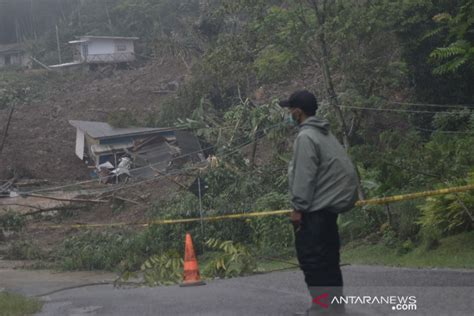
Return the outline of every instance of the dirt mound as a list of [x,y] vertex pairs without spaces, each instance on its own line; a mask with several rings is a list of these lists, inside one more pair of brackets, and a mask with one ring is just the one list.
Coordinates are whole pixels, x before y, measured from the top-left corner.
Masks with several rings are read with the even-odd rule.
[[[182,62],[171,60],[159,63],[149,63],[137,69],[119,70],[109,66],[96,71],[80,70],[70,70],[66,73],[40,74],[33,76],[33,80],[42,81],[45,76],[49,82],[44,84],[36,97],[27,103],[18,105],[13,115],[5,147],[0,157],[0,179],[8,179],[15,170],[20,177],[52,180],[57,182],[88,179],[90,172],[74,154],[75,142],[75,129],[68,124],[68,120],[107,121],[110,114],[115,111],[123,111],[132,115],[135,119],[145,122],[150,115],[156,115],[163,100],[183,82],[188,70]],[[5,109],[0,111],[0,121],[6,123],[9,111]],[[31,74],[27,77],[31,80]]]

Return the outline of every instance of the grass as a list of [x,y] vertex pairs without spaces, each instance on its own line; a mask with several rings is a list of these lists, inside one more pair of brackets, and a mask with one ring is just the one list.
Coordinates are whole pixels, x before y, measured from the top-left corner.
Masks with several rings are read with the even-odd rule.
[[31,315],[41,310],[42,304],[39,300],[25,297],[20,295],[7,292],[0,292],[0,316],[16,316]]
[[405,267],[428,268],[451,268],[474,269],[474,231],[445,238],[440,240],[440,244],[435,250],[426,250],[421,246],[405,254],[399,254],[398,249],[389,248],[381,244],[371,245],[364,244],[360,245],[349,244],[342,250],[342,262],[354,264],[377,265]]

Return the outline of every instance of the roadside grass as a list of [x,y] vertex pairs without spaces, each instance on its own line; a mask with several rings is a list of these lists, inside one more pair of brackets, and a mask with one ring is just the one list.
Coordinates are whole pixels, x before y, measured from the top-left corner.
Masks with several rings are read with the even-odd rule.
[[474,231],[448,237],[440,240],[440,244],[436,249],[430,250],[426,250],[420,246],[405,254],[400,254],[397,249],[388,247],[381,244],[370,245],[364,244],[359,245],[355,242],[349,244],[342,249],[342,261],[353,264],[376,265],[423,268],[445,268],[474,269]]
[[7,292],[0,292],[0,316],[16,316],[31,315],[41,310],[42,304],[39,300],[32,298],[28,298],[21,295]]

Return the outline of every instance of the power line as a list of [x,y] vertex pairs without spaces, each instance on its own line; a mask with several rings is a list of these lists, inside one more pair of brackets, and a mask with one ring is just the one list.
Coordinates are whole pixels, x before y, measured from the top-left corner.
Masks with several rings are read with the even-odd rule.
[[431,111],[413,110],[391,109],[379,108],[362,107],[354,106],[341,106],[341,108],[346,108],[358,110],[376,111],[385,112],[409,113],[424,114],[444,114],[442,115],[457,114],[454,112]]
[[[34,191],[22,192],[22,194],[40,193],[43,192],[54,191],[70,187],[82,185],[89,184],[97,182],[97,179],[93,179],[91,180],[87,180],[68,184],[54,187],[35,190]],[[210,150],[216,147],[216,145],[212,145],[205,148],[192,152],[175,157],[169,161],[171,162],[203,152],[203,151]],[[144,166],[132,169],[135,171],[137,171],[156,166],[157,165],[162,163],[160,162],[154,163]],[[112,174],[112,175],[105,176],[100,179],[106,180],[117,176]],[[262,130],[270,129],[279,125],[282,125],[279,123]],[[222,130],[233,129],[235,127],[229,127],[227,128],[222,128]],[[186,128],[179,129],[175,129],[178,131],[185,130],[189,130]],[[0,195],[1,196],[9,196],[7,195]],[[242,139],[242,137],[238,139]]]
[[[113,187],[107,190],[100,189],[99,191],[102,193],[108,193],[118,191],[123,189],[137,186],[148,182],[152,182],[159,179],[170,176],[175,175],[183,174],[190,170],[195,170],[200,168],[196,166],[190,166],[192,167],[183,168],[153,177],[152,179],[147,179],[136,182],[118,187]],[[256,137],[256,139],[250,140],[239,145],[233,148],[228,152],[219,157],[222,158],[229,156],[241,149],[251,144],[255,141],[257,141],[267,136],[265,133],[260,136]],[[94,192],[94,190],[90,190],[89,192]],[[276,125],[282,125],[281,124]]]
[[474,135],[474,132],[470,132],[456,131],[448,131],[432,129],[428,129],[415,126],[414,127],[415,129],[428,132],[434,132],[450,134],[459,134]]
[[392,101],[386,101],[386,103],[393,104],[403,105],[416,106],[435,107],[444,108],[469,108],[474,106],[474,104],[441,104],[421,103],[404,102]]
[[[27,195],[35,193],[46,192],[51,191],[55,191],[69,187],[93,183],[98,181],[94,179],[92,180],[88,180],[49,188],[34,190],[23,192],[18,192],[19,195]],[[212,149],[216,147],[216,145],[212,145],[207,147],[200,150],[181,155],[173,158],[170,162],[190,156],[199,153],[203,151]],[[267,135],[266,132],[273,129],[284,125],[286,123],[280,122],[270,126],[259,131],[264,133],[260,136],[255,139],[257,140],[260,139]],[[255,140],[252,139],[235,147],[232,151],[227,153],[221,156],[223,157],[227,156],[236,151],[248,145]],[[145,182],[153,181],[159,178],[164,177],[175,174],[180,174],[179,173],[165,174],[152,178],[130,184],[135,185]],[[133,171],[137,171],[152,167],[162,163],[158,162],[137,168],[132,169]],[[180,169],[181,173],[188,170],[196,169],[198,167],[190,167],[186,168]],[[111,178],[117,175],[109,175],[101,179],[106,179]],[[101,189],[97,189],[97,191],[103,191],[105,193],[110,192],[107,190]],[[9,195],[4,194],[0,196],[9,197]],[[125,186],[117,188],[122,190]],[[238,139],[248,138],[244,136]],[[93,189],[89,191],[96,191]],[[114,190],[109,191],[111,192]]]

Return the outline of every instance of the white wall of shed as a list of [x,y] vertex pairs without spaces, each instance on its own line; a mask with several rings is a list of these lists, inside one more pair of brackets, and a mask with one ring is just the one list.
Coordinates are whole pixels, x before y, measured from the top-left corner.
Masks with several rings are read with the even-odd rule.
[[88,41],[87,46],[88,44],[88,51],[89,55],[94,55],[113,54],[115,51],[115,45],[114,40],[108,39],[93,39]]
[[84,159],[84,148],[85,138],[84,134],[81,130],[77,129],[76,136],[76,147],[75,151],[77,156],[82,160]]
[[[115,52],[120,53],[134,53],[134,41],[130,40],[114,40],[114,44]],[[118,51],[117,46],[118,45],[123,45],[127,48],[126,49],[125,51]]]

